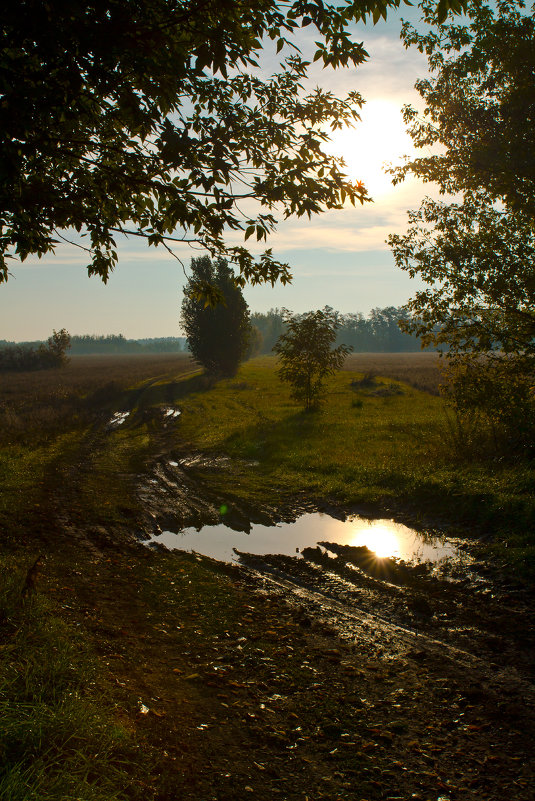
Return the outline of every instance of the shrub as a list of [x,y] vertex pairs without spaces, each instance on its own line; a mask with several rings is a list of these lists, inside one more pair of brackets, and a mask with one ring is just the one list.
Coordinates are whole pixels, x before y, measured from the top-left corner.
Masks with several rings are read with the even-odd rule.
[[324,382],[326,377],[339,370],[351,348],[343,345],[333,348],[339,326],[337,315],[328,306],[324,309],[299,315],[293,315],[289,312],[284,312],[284,319],[287,325],[287,331],[280,336],[274,348],[275,353],[279,356],[280,366],[277,372],[281,380],[290,384],[292,397],[303,403],[307,412],[319,406],[324,393]]
[[535,451],[535,376],[534,365],[529,357],[520,355],[479,358],[467,354],[452,358],[444,374],[446,382],[441,388],[455,415],[455,441],[458,447],[477,455],[490,452],[504,456],[533,455]]
[[65,329],[61,329],[58,333],[54,330],[51,337],[47,340],[47,344],[42,344],[36,349],[30,346],[18,345],[0,349],[0,371],[4,372],[13,371],[26,371],[48,369],[64,366],[68,361],[66,352],[70,347],[71,337]]

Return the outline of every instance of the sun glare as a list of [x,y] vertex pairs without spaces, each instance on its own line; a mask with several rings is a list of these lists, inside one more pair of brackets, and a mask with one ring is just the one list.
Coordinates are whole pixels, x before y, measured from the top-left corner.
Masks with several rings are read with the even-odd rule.
[[382,525],[372,525],[364,531],[361,530],[349,544],[354,547],[363,545],[375,553],[378,558],[398,556],[400,552],[400,544],[394,530],[388,528]]
[[375,199],[392,191],[392,176],[385,174],[383,166],[385,162],[398,163],[403,155],[411,155],[414,151],[412,141],[405,130],[399,107],[390,101],[382,100],[373,100],[366,103],[361,111],[361,122],[356,123],[354,128],[347,128],[332,132],[330,144],[325,148],[329,154],[344,158],[347,175],[353,180],[363,181],[370,196]]

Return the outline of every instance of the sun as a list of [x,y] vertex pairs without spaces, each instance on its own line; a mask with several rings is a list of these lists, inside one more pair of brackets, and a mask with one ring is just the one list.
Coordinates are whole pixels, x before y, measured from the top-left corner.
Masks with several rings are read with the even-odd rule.
[[388,100],[371,100],[364,105],[361,111],[361,121],[356,123],[354,128],[346,128],[330,133],[330,143],[324,147],[329,154],[343,158],[346,165],[346,172],[351,179],[361,181],[365,184],[369,195],[374,199],[393,192],[392,176],[385,174],[383,165],[387,162],[398,163],[403,155],[411,155],[415,153],[411,138],[405,130],[399,106]]
[[400,545],[398,538],[394,529],[380,524],[372,524],[365,531],[360,531],[349,544],[353,546],[360,546],[365,545],[369,550],[373,551],[378,558],[390,557],[399,555]]

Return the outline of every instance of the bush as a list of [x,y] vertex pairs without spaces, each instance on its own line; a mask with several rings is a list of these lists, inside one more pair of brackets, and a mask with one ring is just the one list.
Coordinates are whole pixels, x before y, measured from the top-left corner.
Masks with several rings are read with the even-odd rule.
[[28,371],[54,368],[63,366],[69,361],[65,353],[70,347],[71,337],[65,329],[61,329],[58,333],[54,330],[51,337],[47,340],[47,344],[42,344],[36,349],[30,346],[11,346],[0,350],[0,372],[17,371]]
[[535,453],[535,371],[531,359],[526,356],[502,356],[481,358],[471,355],[453,356],[444,374],[446,382],[441,389],[455,414],[455,425],[452,432],[457,449],[475,455],[494,454],[513,457],[521,455],[532,457]]

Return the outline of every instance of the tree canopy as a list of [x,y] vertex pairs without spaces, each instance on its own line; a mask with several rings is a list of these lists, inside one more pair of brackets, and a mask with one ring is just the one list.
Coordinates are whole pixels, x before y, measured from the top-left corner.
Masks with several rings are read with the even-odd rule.
[[[194,358],[205,367],[208,373],[215,376],[234,376],[241,361],[245,359],[250,344],[251,330],[249,319],[249,310],[240,288],[236,285],[232,271],[227,261],[223,259],[211,260],[208,256],[192,259],[191,266],[191,276],[185,288],[181,312],[181,322],[187,337],[188,346]],[[213,306],[205,302],[199,295],[199,283],[211,287],[219,302]]]
[[425,102],[425,112],[422,117],[413,106],[404,107],[404,115],[416,147],[431,149],[431,154],[409,160],[403,168],[394,171],[398,181],[410,171],[425,181],[437,183],[442,192],[453,194],[484,189],[492,200],[501,199],[511,211],[521,211],[535,219],[535,162],[533,156],[535,143],[535,16],[526,12],[523,2],[502,0],[492,5],[471,1],[468,6],[468,23],[434,26],[434,8],[427,0],[422,5],[424,18],[432,26],[424,33],[407,23],[403,27],[402,36],[407,47],[414,46],[427,55],[431,76],[417,82],[416,87]]
[[[535,162],[532,157],[535,144],[535,15],[525,14],[522,4],[501,0],[495,10],[479,3],[469,4],[470,22],[466,25],[442,25],[424,34],[405,24],[404,39],[428,54],[432,77],[416,83],[426,105],[423,117],[410,107],[405,109],[406,119],[411,122],[410,134],[418,148],[440,145],[439,152],[409,161],[395,173],[399,181],[410,171],[424,180],[437,183],[442,193],[462,193],[462,201],[446,203],[425,199],[419,211],[409,213],[409,232],[389,238],[397,264],[414,278],[417,274],[428,285],[407,304],[413,319],[404,322],[405,328],[423,338],[424,343],[445,343],[453,352],[476,352],[535,353],[535,266]],[[431,13],[429,3],[423,2],[424,16]]]
[[424,344],[443,344],[449,353],[449,398],[460,415],[477,413],[491,431],[494,444],[501,439],[511,453],[511,446],[532,449],[535,435],[535,163],[533,156],[535,141],[535,16],[525,13],[523,5],[504,0],[494,8],[478,3],[469,4],[470,22],[465,26],[445,25],[423,35],[408,25],[403,29],[406,45],[415,44],[428,55],[432,77],[416,84],[426,104],[423,118],[412,108],[405,108],[405,119],[411,123],[410,133],[417,147],[439,146],[433,154],[411,160],[395,172],[400,181],[410,172],[438,186],[443,194],[456,194],[455,202],[442,202],[426,198],[418,211],[409,213],[409,231],[389,238],[397,265],[425,283],[407,305],[411,317],[401,324],[404,329],[421,337]]
[[[339,161],[322,151],[329,130],[357,120],[362,98],[356,91],[341,99],[319,88],[306,93],[301,86],[309,65],[295,46],[295,34],[303,27],[317,30],[315,60],[333,68],[360,64],[368,57],[362,43],[352,39],[351,24],[372,16],[375,22],[403,0],[360,0],[336,5],[318,0],[231,0],[142,0],[89,0],[84,4],[60,1],[22,0],[7,4],[0,20],[2,47],[0,57],[0,282],[8,279],[10,260],[53,251],[71,229],[85,236],[89,274],[98,274],[105,282],[117,261],[117,233],[145,237],[149,244],[170,248],[176,242],[200,245],[214,257],[224,256],[236,265],[239,281],[289,281],[289,266],[278,262],[268,248],[256,261],[246,244],[228,245],[226,236],[237,231],[264,241],[280,216],[312,214],[368,199],[364,185],[348,180]],[[258,68],[259,54],[270,43],[284,57],[279,72],[266,78]],[[464,6],[459,0],[439,0],[438,17]]]
[[418,211],[409,213],[410,226],[406,234],[389,237],[398,266],[423,280],[426,286],[417,292],[407,305],[410,316],[402,321],[402,326],[421,338],[424,345],[438,344],[455,353],[469,352],[535,355],[535,230],[526,216],[517,213],[513,216],[506,210],[494,208],[485,193],[468,196],[462,203],[446,204],[427,199]]

